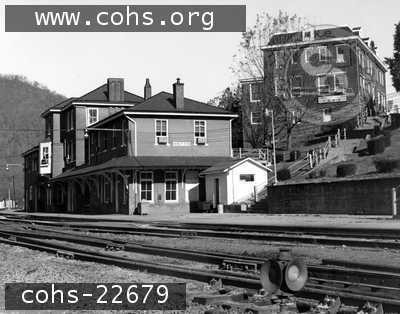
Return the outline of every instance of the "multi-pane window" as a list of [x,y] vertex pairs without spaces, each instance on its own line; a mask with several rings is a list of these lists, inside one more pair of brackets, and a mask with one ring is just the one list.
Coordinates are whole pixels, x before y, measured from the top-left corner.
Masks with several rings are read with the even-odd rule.
[[251,124],[256,125],[257,125],[261,124],[262,120],[261,112],[251,112],[250,114]]
[[340,72],[338,73],[331,73],[327,75],[322,75],[318,76],[317,81],[317,85],[319,94],[328,94],[331,92],[340,92],[342,93],[346,91],[347,85],[347,79],[345,73]]
[[165,197],[166,201],[176,201],[177,199],[177,185],[178,183],[177,172],[171,172],[173,171],[169,172],[166,172],[165,175]]
[[152,201],[153,199],[152,195],[153,195],[152,191],[153,181],[153,173],[151,172],[141,172],[140,174],[141,200],[144,201]]
[[304,51],[305,59],[305,63],[310,63],[311,61],[311,59],[314,53],[313,48],[306,48]]
[[328,78],[326,75],[320,75],[322,76],[318,76],[317,81],[317,86],[319,95],[320,94],[325,94],[329,93],[329,89]]
[[194,134],[195,138],[205,138],[206,136],[206,121],[202,120],[195,120],[194,125]]
[[343,92],[346,90],[347,86],[347,79],[345,73],[335,73],[334,76],[334,91],[337,92]]
[[319,58],[320,62],[327,62],[328,60],[328,50],[326,46],[320,46],[319,49]]
[[156,142],[159,144],[167,144],[168,140],[168,121],[166,120],[156,120],[155,123],[155,128]]
[[338,45],[340,46],[336,46],[336,62],[339,63],[344,63],[345,61],[345,49],[343,45]]
[[293,50],[292,53],[292,63],[295,64],[299,64],[301,59],[301,54],[300,50]]
[[74,118],[73,120],[74,116],[73,117],[74,113],[73,109],[72,108],[71,110],[67,111],[66,114],[66,124],[67,130],[72,130],[74,127]]
[[262,92],[262,84],[260,83],[252,83],[249,85],[250,101],[253,102],[258,102],[261,100]]
[[303,84],[302,80],[303,80],[302,76],[297,76],[299,75],[295,76],[294,76],[292,80],[292,96],[299,96],[301,95],[302,85]]
[[98,112],[98,108],[87,108],[87,126],[91,125],[95,123],[99,120]]
[[44,166],[48,165],[49,163],[49,147],[47,146],[43,146],[42,149],[42,156],[41,165]]

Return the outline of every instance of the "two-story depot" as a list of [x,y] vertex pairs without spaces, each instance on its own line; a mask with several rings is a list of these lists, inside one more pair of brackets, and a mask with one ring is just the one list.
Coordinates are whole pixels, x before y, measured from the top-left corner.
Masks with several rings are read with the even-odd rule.
[[[146,80],[144,98],[125,91],[123,79],[108,79],[107,83],[79,98],[70,98],[46,110],[42,115],[45,120],[45,140],[23,154],[25,161],[25,207],[26,211],[49,210],[76,212],[92,210],[97,212],[133,214],[139,208],[138,204],[146,203],[146,209],[170,208],[188,210],[190,203],[207,200],[206,178],[200,174],[211,167],[222,163],[229,168],[235,167],[238,161],[232,160],[231,129],[231,121],[238,116],[220,108],[184,97],[184,86],[179,79],[173,84],[173,93],[161,92],[152,97],[150,82]],[[217,185],[211,200],[217,205],[227,194]],[[244,182],[255,181],[253,172],[250,180],[241,180]],[[218,177],[213,183],[218,185]],[[250,162],[249,167],[255,166]]]

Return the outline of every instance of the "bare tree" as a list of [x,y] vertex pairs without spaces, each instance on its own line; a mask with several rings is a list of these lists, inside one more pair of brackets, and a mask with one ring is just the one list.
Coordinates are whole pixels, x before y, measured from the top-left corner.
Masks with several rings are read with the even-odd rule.
[[242,106],[242,118],[245,126],[243,131],[248,142],[254,147],[262,147],[271,143],[271,118],[264,114],[266,110],[273,110],[276,118],[280,121],[275,126],[275,132],[276,136],[285,138],[286,149],[291,149],[291,138],[293,131],[302,120],[306,113],[304,109],[304,105],[294,101],[293,94],[295,80],[294,75],[290,70],[290,65],[292,61],[294,52],[288,49],[280,52],[280,63],[279,67],[282,71],[277,87],[273,77],[265,76],[269,67],[275,67],[275,60],[270,60],[264,56],[262,48],[269,43],[273,35],[280,33],[286,33],[300,31],[304,29],[306,24],[305,20],[295,15],[290,15],[284,12],[279,12],[278,16],[272,16],[266,13],[258,14],[255,25],[242,34],[242,39],[238,53],[234,57],[234,65],[231,70],[241,79],[245,78],[255,82],[260,83],[259,91],[260,101],[258,105],[258,109],[262,114],[259,119],[259,123],[252,124],[250,120],[250,106]]

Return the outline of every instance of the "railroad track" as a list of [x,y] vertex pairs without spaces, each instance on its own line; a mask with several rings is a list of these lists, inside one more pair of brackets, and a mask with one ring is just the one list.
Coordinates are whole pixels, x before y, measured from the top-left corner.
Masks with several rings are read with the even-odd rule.
[[216,230],[221,226],[203,225],[209,229],[202,229],[198,225],[196,230],[191,224],[184,224],[180,226],[170,225],[162,225],[158,222],[156,226],[152,225],[142,226],[135,225],[133,226],[127,223],[112,225],[99,225],[94,223],[60,222],[37,220],[6,218],[1,221],[4,221],[61,227],[88,232],[124,234],[163,237],[190,237],[240,239],[275,242],[282,243],[294,243],[358,247],[369,248],[400,249],[400,240],[389,238],[382,238],[378,236],[372,238],[371,235],[357,234],[345,236],[337,233],[325,235],[320,230],[318,234],[287,231],[283,233],[277,229],[272,232],[269,230],[253,229],[247,228],[234,231],[230,229],[222,230]]
[[[24,230],[23,226],[17,225],[13,230],[9,224],[0,231],[0,241],[8,244],[24,246],[33,249],[37,249],[67,257],[137,269],[146,269],[151,272],[207,282],[213,279],[221,279],[224,284],[258,290],[261,286],[257,274],[253,273],[234,272],[223,270],[210,271],[198,270],[177,266],[167,265],[118,257],[108,254],[88,251],[57,243],[48,243],[49,239],[110,249],[124,250],[130,252],[164,256],[219,265],[228,262],[245,265],[251,265],[265,263],[264,259],[246,256],[177,249],[145,245],[133,242],[112,240],[79,234],[70,234],[65,231],[59,231],[41,227],[35,227],[30,230]],[[350,303],[358,305],[366,300],[381,303],[387,308],[400,308],[400,274],[394,272],[374,271],[362,268],[353,262],[352,268],[335,265],[312,265],[308,267],[310,277],[305,289],[297,294],[304,297],[328,295],[336,295]],[[325,262],[332,264],[332,260]]]

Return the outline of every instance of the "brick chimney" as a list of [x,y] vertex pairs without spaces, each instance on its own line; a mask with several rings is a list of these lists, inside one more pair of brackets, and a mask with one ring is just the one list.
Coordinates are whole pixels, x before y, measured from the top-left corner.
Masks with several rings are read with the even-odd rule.
[[144,88],[144,98],[145,100],[149,99],[152,95],[152,91],[150,83],[149,78],[146,78],[146,80]]
[[173,98],[175,106],[177,110],[183,110],[184,106],[184,84],[180,82],[180,80],[178,77],[177,80],[173,85]]
[[124,100],[124,79],[120,78],[109,78],[107,79],[108,91],[108,100],[111,102],[123,102]]

